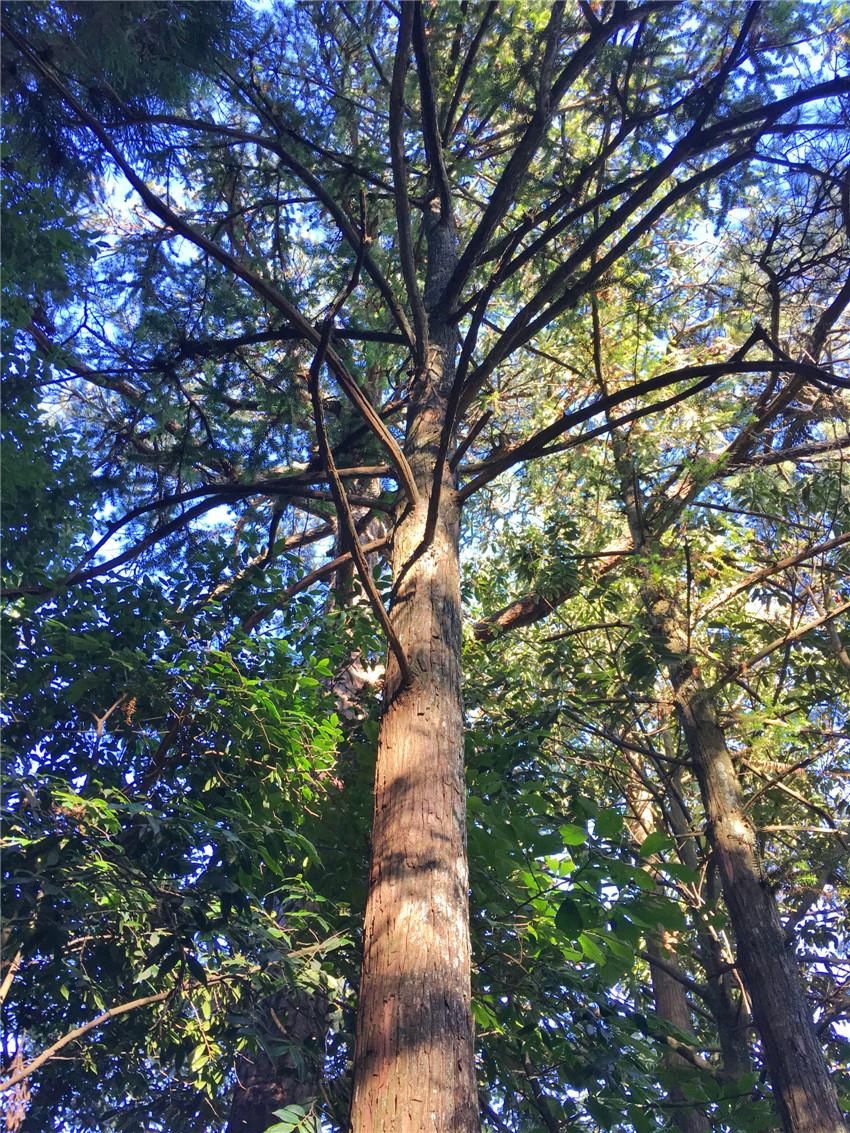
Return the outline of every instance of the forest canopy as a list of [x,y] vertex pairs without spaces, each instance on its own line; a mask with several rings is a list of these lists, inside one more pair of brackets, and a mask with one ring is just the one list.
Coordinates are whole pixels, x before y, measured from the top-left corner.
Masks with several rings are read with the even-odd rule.
[[16,2],[2,10],[2,516],[3,850],[0,1093],[8,1133],[662,1133],[846,1133],[850,1096],[848,692],[850,688],[850,11],[845,3],[411,0]]

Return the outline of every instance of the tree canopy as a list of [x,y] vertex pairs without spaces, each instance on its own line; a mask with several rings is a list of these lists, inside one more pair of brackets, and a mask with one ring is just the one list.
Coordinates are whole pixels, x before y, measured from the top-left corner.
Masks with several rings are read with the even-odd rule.
[[582,2],[100,3],[5,4],[3,12],[3,763],[2,1093],[7,1130],[422,1133],[842,1133],[850,1102],[848,687],[850,683],[850,433],[850,80],[847,6],[837,3]]

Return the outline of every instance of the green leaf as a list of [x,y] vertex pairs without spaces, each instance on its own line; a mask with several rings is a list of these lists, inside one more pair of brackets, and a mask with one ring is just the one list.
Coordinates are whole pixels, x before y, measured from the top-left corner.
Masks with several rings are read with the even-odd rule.
[[564,845],[571,846],[581,845],[587,841],[587,831],[582,827],[575,824],[568,823],[559,827],[559,832],[563,841]]
[[673,844],[672,839],[664,833],[659,831],[654,831],[647,836],[640,846],[640,853],[642,857],[647,858],[652,856],[664,849],[670,848]]
[[624,827],[624,820],[623,816],[620,812],[613,810],[600,811],[594,820],[594,828],[596,833],[601,837],[610,839],[614,838],[621,833]]
[[584,955],[592,962],[599,965],[604,965],[606,958],[599,946],[583,931],[578,937],[578,941]]
[[584,918],[578,904],[570,897],[566,897],[561,903],[555,917],[555,925],[570,939],[576,939],[584,927]]

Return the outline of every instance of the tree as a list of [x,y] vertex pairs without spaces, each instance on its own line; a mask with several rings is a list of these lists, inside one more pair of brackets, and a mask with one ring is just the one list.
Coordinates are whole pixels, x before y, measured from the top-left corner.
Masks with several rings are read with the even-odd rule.
[[[847,383],[829,350],[849,289],[839,284],[811,329],[812,348],[802,358],[780,347],[775,332],[738,328],[726,351],[695,351],[670,365],[625,366],[613,380],[577,365],[578,321],[620,286],[638,307],[648,279],[678,285],[675,235],[724,216],[755,179],[785,200],[782,178],[789,163],[803,179],[816,141],[834,132],[850,80],[831,68],[842,31],[830,8],[717,10],[662,4],[392,7],[388,7],[320,4],[261,12],[228,6],[229,46],[180,51],[180,82],[168,83],[171,29],[186,43],[194,5],[129,6],[103,41],[93,35],[103,5],[11,6],[4,24],[4,62],[14,68],[13,110],[35,107],[57,157],[53,185],[82,187],[81,214],[102,246],[67,312],[35,313],[50,297],[36,280],[15,329],[62,375],[56,410],[102,464],[88,476],[100,536],[75,557],[77,545],[46,547],[38,564],[18,566],[5,591],[24,627],[89,589],[93,612],[120,592],[126,611],[141,570],[156,594],[135,659],[166,653],[157,711],[146,712],[137,777],[145,789],[163,777],[178,794],[194,776],[196,747],[257,735],[225,718],[206,742],[221,688],[262,702],[272,678],[300,696],[305,685],[292,669],[363,612],[330,607],[324,629],[306,589],[350,562],[389,648],[381,692],[369,882],[358,993],[351,1128],[473,1130],[480,1124],[472,1029],[461,663],[461,523],[495,482],[522,484],[558,453],[723,386],[733,401],[755,395],[760,414],[729,447],[737,459],[763,426],[816,390],[824,396]],[[788,995],[773,1014],[755,1012],[785,1129],[844,1127],[798,977],[788,970]],[[711,480],[697,463],[654,492],[662,533]],[[778,1035],[785,1027],[805,1044],[817,1095],[792,1105]],[[261,625],[311,627],[291,658],[250,643]],[[547,610],[579,582],[555,557],[546,580]],[[706,307],[709,320],[734,324],[735,295],[718,286]],[[807,214],[835,231],[837,177]],[[295,554],[334,533],[339,554],[318,566]],[[795,281],[772,267],[778,232],[764,257],[772,293],[793,295]],[[725,887],[740,945],[754,908]],[[262,708],[287,720],[296,707],[320,727],[310,698]],[[151,74],[127,64],[120,38],[125,27]],[[554,1120],[528,1067],[525,1078],[545,1125]],[[223,513],[232,523],[239,564],[214,525]],[[644,587],[647,606],[658,606],[651,558]],[[654,628],[647,640],[670,661],[670,642]],[[387,548],[387,575],[373,569],[366,555]],[[376,512],[387,533],[362,539]],[[554,531],[564,533],[571,501],[563,501]],[[369,650],[369,639],[343,636],[344,646]],[[653,343],[638,326],[639,347],[648,360]],[[534,616],[534,598],[512,624]],[[245,852],[264,856],[251,833]],[[217,12],[199,5],[201,26]]]
[[[626,543],[632,550],[640,597],[648,613],[646,645],[636,641],[626,652],[626,664],[634,682],[650,656],[650,668],[669,668],[674,705],[682,717],[684,747],[701,789],[709,842],[718,865],[738,945],[738,956],[750,989],[757,1026],[768,1046],[787,1024],[789,1006],[799,995],[800,1013],[809,1013],[797,977],[784,974],[792,963],[788,937],[777,913],[774,894],[766,878],[732,752],[744,746],[740,740],[733,746],[724,735],[717,700],[718,691],[735,678],[766,708],[764,693],[754,695],[746,681],[751,666],[830,622],[846,608],[827,581],[830,609],[817,604],[812,615],[782,629],[778,638],[762,647],[748,645],[749,660],[739,663],[726,640],[723,665],[717,668],[711,687],[700,673],[717,664],[715,654],[692,644],[695,624],[690,611],[698,608],[698,573],[706,558],[706,551],[687,553],[684,574],[672,581],[664,564],[676,552],[661,539],[672,523],[688,527],[682,515],[708,487],[716,491],[737,467],[750,467],[748,456],[767,432],[780,437],[779,452],[762,452],[755,463],[779,463],[786,454],[788,432],[799,440],[800,408],[789,409],[786,390],[772,400],[763,394],[760,414],[736,427],[727,449],[702,465],[697,478],[674,480],[646,472],[646,439],[611,428],[612,444],[621,507],[630,527]],[[778,1104],[792,1110],[809,1093],[809,1117],[798,1113],[785,1119],[790,1126],[808,1120],[814,1128],[826,1128],[842,1119],[837,1111],[818,1112],[824,1093],[812,1090],[818,1074],[806,1065],[803,1034],[815,1037],[810,1028],[794,1027],[795,1040],[769,1057]],[[769,578],[831,550],[840,555],[847,534],[823,541],[812,531],[809,547],[780,559],[776,565],[755,569],[741,582],[707,603],[710,612]],[[479,626],[479,636],[487,640],[513,616],[527,623],[553,609],[552,597],[515,604]],[[828,297],[803,352],[810,357],[841,305]],[[605,389],[605,369],[598,310],[592,302],[592,355],[599,384]],[[809,246],[804,235],[795,241],[796,255],[823,254],[822,231]],[[679,802],[669,798],[671,834],[686,837],[689,824],[675,820]],[[771,219],[767,245],[759,260],[762,267],[776,240],[780,223]],[[782,1001],[781,1020],[766,1022],[774,994]],[[843,505],[839,503],[829,525],[843,528]],[[663,485],[661,496],[640,486],[653,480]],[[721,830],[735,828],[733,843],[722,844]],[[777,963],[783,972],[768,975],[761,966]],[[705,418],[700,422],[699,445],[707,436]],[[750,849],[745,855],[737,843],[745,836]],[[651,464],[665,460],[653,446]],[[776,714],[787,715],[788,707],[779,707],[773,694]],[[794,1057],[783,1070],[783,1059],[793,1047]],[[781,669],[776,679],[781,689],[787,676]],[[779,337],[779,317],[774,305],[774,326]],[[738,508],[726,508],[741,514],[761,515]],[[841,290],[842,276],[830,285]],[[821,277],[813,287],[825,286]]]

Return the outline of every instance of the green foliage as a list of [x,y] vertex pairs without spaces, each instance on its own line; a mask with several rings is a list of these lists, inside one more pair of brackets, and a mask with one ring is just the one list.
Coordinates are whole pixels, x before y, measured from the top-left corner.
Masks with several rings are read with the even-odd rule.
[[[301,582],[330,555],[336,508],[321,470],[304,377],[315,354],[268,295],[245,284],[254,273],[318,327],[351,277],[364,202],[368,256],[338,318],[332,347],[400,444],[415,421],[417,368],[386,294],[411,316],[386,139],[398,24],[389,5],[152,3],[7,4],[5,26],[32,46],[31,56],[4,39],[3,409],[5,857],[5,953],[15,968],[3,1009],[6,1061],[29,1059],[105,1011],[145,996],[158,998],[83,1034],[35,1074],[24,1130],[220,1132],[226,1125],[241,1057],[325,1075],[321,1087],[277,1110],[271,1133],[346,1127],[384,642],[345,569],[308,591]],[[773,372],[778,353],[844,368],[840,319],[818,346],[817,327],[848,275],[840,176],[849,156],[833,101],[799,107],[756,137],[745,127],[759,107],[838,70],[846,16],[836,4],[766,4],[725,85],[714,82],[744,17],[719,5],[659,6],[596,46],[576,73],[458,299],[472,378],[448,451],[477,429],[456,474],[467,485],[544,427],[612,392],[625,397],[486,484],[464,503],[465,605],[471,623],[522,597],[548,616],[487,645],[467,635],[464,670],[478,1072],[487,1130],[655,1133],[691,1103],[715,1133],[755,1133],[774,1122],[760,1045],[743,1040],[754,1069],[729,1074],[717,1007],[721,993],[747,1037],[730,928],[669,676],[683,652],[714,696],[758,836],[764,876],[791,931],[842,1089],[846,1066],[844,969],[831,959],[846,950],[846,621],[830,617],[795,637],[800,626],[847,601],[850,549],[843,543],[740,587],[749,574],[850,531],[843,451],[799,452],[835,440],[849,415],[844,392]],[[449,1],[423,8],[459,246],[462,252],[537,116],[551,4],[470,5]],[[346,481],[363,538],[389,534],[403,507],[384,447],[323,372],[319,390],[332,445]],[[402,116],[416,277],[423,286],[430,254],[422,207],[437,199],[417,68],[409,67]],[[712,385],[631,396],[634,382],[730,360],[758,321],[780,340],[752,348],[765,371],[727,369]],[[92,115],[156,196],[222,252],[213,257],[139,199],[53,79]],[[275,996],[302,996],[325,1010],[323,1034],[298,1043],[270,1015]],[[556,71],[579,59],[602,8],[566,5],[556,47]],[[690,1031],[663,1017],[654,992],[658,950],[680,975]],[[660,644],[644,601],[649,591],[667,600],[681,634]],[[396,599],[387,559],[369,562],[388,606]],[[748,155],[715,177],[705,172],[739,148]],[[735,123],[703,151],[698,144],[725,118]],[[672,1038],[693,1057],[672,1059]]]

